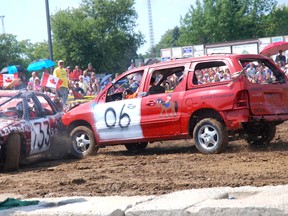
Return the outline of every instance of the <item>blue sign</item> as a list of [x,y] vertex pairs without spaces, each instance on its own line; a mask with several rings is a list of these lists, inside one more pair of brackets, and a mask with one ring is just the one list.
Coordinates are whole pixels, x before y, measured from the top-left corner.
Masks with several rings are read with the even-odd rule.
[[193,49],[191,48],[193,47],[183,47],[182,50],[183,56],[192,56]]
[[172,59],[169,57],[162,57],[161,59],[161,63],[162,62],[170,61]]

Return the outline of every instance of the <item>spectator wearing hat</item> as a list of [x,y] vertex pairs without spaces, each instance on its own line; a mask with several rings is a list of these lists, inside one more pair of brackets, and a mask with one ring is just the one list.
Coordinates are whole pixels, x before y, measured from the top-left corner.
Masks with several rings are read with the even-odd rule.
[[94,69],[92,64],[90,63],[89,62],[88,67],[83,73],[83,75],[86,70],[88,76],[91,77],[91,75],[93,72],[96,73],[96,70]]
[[276,56],[275,61],[276,63],[281,62],[281,66],[282,64],[284,66],[286,63],[286,57],[287,56],[283,55],[283,51],[281,50],[279,50],[279,54]]
[[62,99],[62,102],[65,107],[68,96],[69,92],[68,87],[68,75],[65,69],[64,68],[64,62],[63,60],[59,60],[58,63],[58,67],[54,69],[53,73],[53,77],[54,76],[58,78],[63,81],[63,82],[59,89],[56,89],[57,96]]

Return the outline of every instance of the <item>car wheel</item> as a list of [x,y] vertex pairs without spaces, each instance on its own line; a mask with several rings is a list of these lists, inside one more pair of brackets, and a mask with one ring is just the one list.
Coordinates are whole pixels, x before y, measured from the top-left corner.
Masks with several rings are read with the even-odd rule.
[[134,153],[141,152],[145,150],[148,144],[148,142],[139,142],[137,143],[133,143],[125,144],[125,146],[128,151],[129,152]]
[[193,134],[194,139],[196,148],[201,152],[207,154],[219,153],[227,146],[228,142],[228,134],[225,125],[214,119],[208,118],[204,118],[206,119],[203,119],[197,123],[194,129]]
[[[249,129],[247,132],[248,137],[246,139],[247,143],[252,146],[262,146],[269,145],[275,136],[276,132],[276,126],[274,125],[265,125],[259,130],[257,131]],[[255,129],[254,126],[253,128]]]
[[12,134],[7,138],[6,143],[6,151],[4,165],[4,171],[13,171],[18,170],[20,161],[20,144],[21,146],[20,135],[18,134]]
[[84,158],[89,155],[92,155],[93,153],[98,151],[98,147],[96,145],[93,133],[91,129],[85,126],[79,126],[75,128],[74,128],[70,134],[71,140],[72,138],[72,143],[71,147],[70,152],[74,157],[80,159]]

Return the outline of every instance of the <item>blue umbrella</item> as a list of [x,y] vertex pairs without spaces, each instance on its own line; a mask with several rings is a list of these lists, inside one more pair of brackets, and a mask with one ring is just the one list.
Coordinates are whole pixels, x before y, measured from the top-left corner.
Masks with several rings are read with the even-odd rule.
[[51,61],[53,60],[45,59],[39,59],[37,60],[36,60],[29,64],[28,68],[26,69],[29,71],[41,70],[41,69],[45,68],[49,68],[56,65],[55,62]]
[[2,69],[0,73],[2,74],[9,73],[7,74],[12,74],[20,72],[24,72],[25,70],[26,69],[22,66],[18,65],[12,65],[8,66]]
[[104,84],[112,75],[113,74],[109,74],[105,76],[101,79],[100,86]]

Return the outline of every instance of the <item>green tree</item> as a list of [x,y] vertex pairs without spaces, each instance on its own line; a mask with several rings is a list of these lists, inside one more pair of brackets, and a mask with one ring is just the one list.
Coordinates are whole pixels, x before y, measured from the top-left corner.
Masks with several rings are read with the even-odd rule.
[[[163,36],[162,36],[160,41],[154,48],[154,50],[156,54],[156,56],[160,56],[160,51],[162,48],[175,47],[178,45],[178,40],[180,36],[180,31],[178,26],[175,26],[173,29],[167,30]],[[148,55],[152,56],[151,55],[151,49],[150,52]]]
[[183,45],[192,44],[200,44],[207,43],[208,39],[207,39],[205,34],[204,33],[205,28],[204,27],[205,22],[203,18],[204,16],[204,8],[203,8],[200,0],[196,0],[196,8],[195,8],[191,5],[187,14],[181,20],[180,36],[179,40],[179,44]]
[[24,48],[27,44],[27,41],[22,41],[18,42],[15,35],[9,34],[0,34],[0,70],[5,67],[11,65],[21,65],[25,66],[25,59],[27,59],[27,57]]
[[265,17],[265,25],[264,27],[266,35],[264,36],[268,36],[287,35],[288,33],[288,21],[287,23],[288,17],[288,7],[284,5],[282,5],[277,8],[270,14]]
[[203,44],[248,39],[253,39],[267,35],[266,34],[266,30],[262,27],[267,25],[267,21],[266,16],[274,11],[277,3],[275,0],[202,0],[204,1],[197,0],[195,8],[192,4],[188,12],[181,21],[179,44],[183,45],[186,44]]
[[44,42],[38,42],[32,45],[31,48],[29,48],[31,54],[30,59],[30,60],[41,59],[45,58],[48,59],[50,58],[49,54],[49,50],[48,43],[47,41],[42,41]]
[[132,59],[137,57],[136,51],[144,43],[143,35],[139,32],[133,32],[136,25],[137,14],[133,6],[135,0],[120,0],[116,1],[108,0],[83,0],[79,8],[59,11],[53,16],[51,24],[53,35],[53,47],[55,59],[62,59],[66,61],[66,65],[79,65],[83,68],[86,67],[87,63],[91,62],[98,72],[110,73],[121,72],[127,69],[127,67]]

